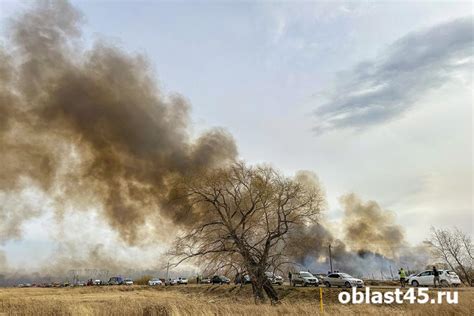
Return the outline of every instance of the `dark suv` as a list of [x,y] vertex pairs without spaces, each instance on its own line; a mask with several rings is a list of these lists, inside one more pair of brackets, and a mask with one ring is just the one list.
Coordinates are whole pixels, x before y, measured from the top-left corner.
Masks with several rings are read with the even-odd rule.
[[216,275],[211,279],[211,283],[214,284],[230,284],[230,279],[224,276],[220,276]]
[[111,277],[108,282],[109,285],[120,285],[124,284],[124,279],[122,277],[118,276],[116,277]]

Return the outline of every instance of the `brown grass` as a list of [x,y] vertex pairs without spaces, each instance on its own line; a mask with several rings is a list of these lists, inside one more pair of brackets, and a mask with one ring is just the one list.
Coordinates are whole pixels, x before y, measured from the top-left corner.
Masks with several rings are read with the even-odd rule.
[[[127,287],[123,286],[71,288],[8,288],[0,289],[0,315],[260,315],[319,315],[319,288],[300,288],[280,287],[279,292],[283,302],[275,307],[268,304],[254,305],[249,287],[229,286],[189,286],[152,288],[144,286]],[[460,301],[459,305],[430,305],[410,305],[406,304],[385,306],[371,305],[342,305],[336,300],[340,289],[323,289],[324,310],[326,315],[367,314],[379,315],[384,314],[409,315],[470,315],[474,299],[474,291],[470,289],[463,289],[459,290]]]

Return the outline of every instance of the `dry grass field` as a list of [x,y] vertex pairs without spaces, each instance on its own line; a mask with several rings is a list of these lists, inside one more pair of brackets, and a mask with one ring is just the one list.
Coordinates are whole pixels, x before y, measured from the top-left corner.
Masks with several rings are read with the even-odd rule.
[[[69,288],[0,288],[0,315],[260,315],[316,315],[320,313],[319,296],[319,288],[293,288],[285,286],[279,288],[279,293],[282,298],[282,303],[275,306],[269,304],[255,305],[252,299],[249,285],[243,288],[236,286],[203,286],[190,285],[178,287],[162,287],[152,288],[144,286],[135,286],[131,287],[121,286]],[[455,305],[444,304],[440,305],[411,305],[405,304],[381,305],[343,305],[338,302],[337,295],[342,290],[333,288],[329,289],[323,288],[324,311],[326,315],[355,314],[364,315],[368,314],[379,315],[383,314],[400,315],[471,315],[474,298],[474,290],[464,288],[459,290],[459,304]]]

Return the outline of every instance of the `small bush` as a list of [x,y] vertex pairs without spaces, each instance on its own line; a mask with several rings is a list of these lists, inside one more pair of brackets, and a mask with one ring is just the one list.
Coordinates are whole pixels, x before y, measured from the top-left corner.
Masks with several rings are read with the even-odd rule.
[[148,281],[152,279],[152,276],[148,275],[143,275],[145,276],[142,276],[138,279],[134,280],[134,284],[139,285],[148,285]]

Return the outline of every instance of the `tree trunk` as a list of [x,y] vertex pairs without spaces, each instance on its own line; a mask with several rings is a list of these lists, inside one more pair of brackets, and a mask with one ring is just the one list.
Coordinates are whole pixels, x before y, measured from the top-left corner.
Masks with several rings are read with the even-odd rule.
[[252,281],[252,286],[254,297],[255,302],[256,304],[265,302],[265,298],[263,290],[263,287],[260,285],[259,287],[258,281]]
[[278,294],[273,287],[271,283],[268,279],[265,274],[262,273],[252,278],[252,286],[255,299],[256,303],[264,303],[266,299],[265,298],[265,293],[271,301],[272,304],[277,303],[279,300]]
[[267,295],[270,299],[272,303],[273,304],[278,302],[279,300],[278,294],[274,288],[273,287],[270,281],[266,278],[265,279],[263,285],[263,287]]
[[457,258],[455,258],[458,264],[458,269],[461,270],[462,274],[464,274],[464,279],[465,277],[466,282],[470,287],[472,283],[469,273],[466,270],[464,266],[460,262]]

